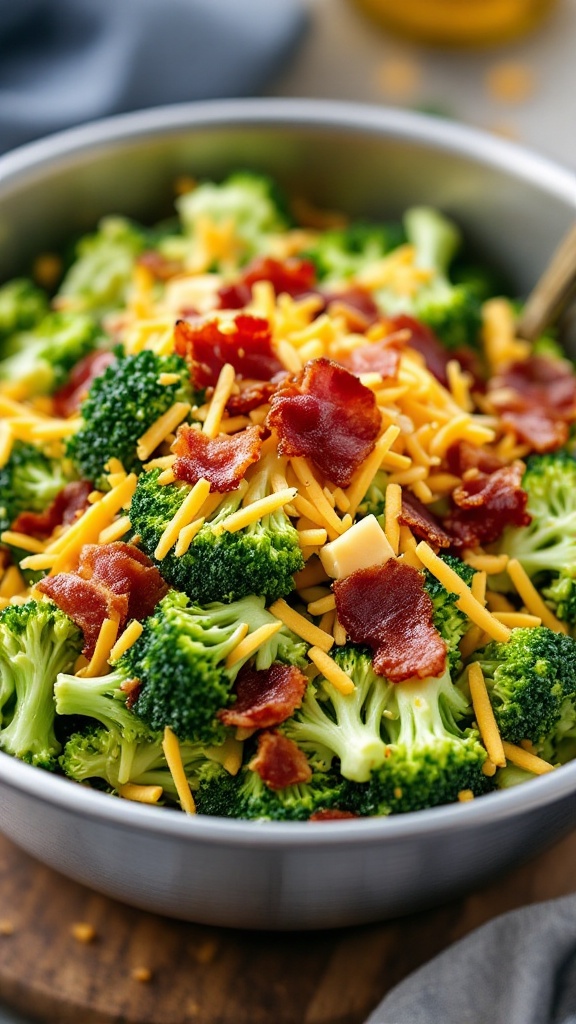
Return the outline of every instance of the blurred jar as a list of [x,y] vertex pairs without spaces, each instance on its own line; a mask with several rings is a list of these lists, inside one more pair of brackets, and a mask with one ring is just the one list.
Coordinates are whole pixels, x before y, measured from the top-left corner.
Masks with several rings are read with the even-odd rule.
[[508,40],[531,30],[555,6],[556,0],[352,0],[355,6],[379,21],[383,26],[420,42],[442,45],[459,46],[471,46],[491,44]]

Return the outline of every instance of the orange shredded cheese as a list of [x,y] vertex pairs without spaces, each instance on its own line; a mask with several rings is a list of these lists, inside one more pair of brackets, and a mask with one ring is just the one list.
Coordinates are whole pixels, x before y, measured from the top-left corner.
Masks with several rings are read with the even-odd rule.
[[539,618],[544,625],[556,632],[568,633],[568,628],[566,624],[557,619],[541,598],[519,561],[515,559],[510,559],[507,565],[507,572],[516,589],[530,613]]
[[143,627],[139,621],[133,620],[123,632],[119,639],[114,643],[110,651],[108,660],[111,664],[117,661],[136,641],[142,633]]
[[202,477],[192,488],[175,515],[165,528],[154,553],[155,559],[162,560],[177,541],[180,531],[194,520],[207,497],[210,491],[210,482]]
[[228,655],[226,659],[226,668],[231,668],[239,661],[248,657],[255,653],[261,645],[265,643],[282,628],[282,623],[278,621],[277,622],[264,624],[249,634],[248,633],[248,627],[246,624],[246,632],[237,645]]
[[289,606],[282,598],[269,607],[269,612],[282,621],[291,630],[307,642],[327,653],[333,645],[334,638],[316,626]]
[[92,678],[104,674],[107,669],[108,662],[111,655],[111,650],[116,641],[119,629],[119,620],[115,617],[111,617],[104,620],[100,629],[94,652],[89,663],[85,668],[81,669],[78,675],[85,677]]
[[504,740],[503,745],[504,752],[507,760],[521,768],[538,775],[545,774],[554,770],[554,766],[545,761],[541,758],[520,747],[514,745]]
[[483,673],[479,662],[474,662],[469,666],[468,679],[473,707],[481,736],[491,762],[497,766],[504,767],[506,762],[502,741],[489,697]]
[[345,695],[354,692],[355,688],[355,684],[327,653],[322,649],[313,645],[308,652],[308,656],[313,663],[330,683],[341,693]]
[[398,555],[400,539],[400,525],[399,518],[402,512],[402,490],[399,484],[395,483],[388,483],[386,488],[385,505],[385,533],[388,541],[395,555]]
[[170,728],[166,727],[164,731],[164,736],[162,745],[167,764],[173,779],[182,809],[188,814],[196,814],[196,807],[184,769],[179,743],[177,738]]
[[153,805],[158,803],[163,794],[163,788],[158,785],[141,785],[130,783],[125,783],[118,786],[118,793],[120,797],[133,801],[146,804]]

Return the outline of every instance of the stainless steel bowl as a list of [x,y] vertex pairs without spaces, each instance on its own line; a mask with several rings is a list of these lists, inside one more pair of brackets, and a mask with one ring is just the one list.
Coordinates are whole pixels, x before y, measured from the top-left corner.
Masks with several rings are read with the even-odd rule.
[[[67,132],[19,150],[0,159],[0,276],[16,273],[38,251],[53,248],[106,213],[120,212],[151,221],[165,212],[174,179],[181,174],[218,176],[238,166],[252,166],[273,173],[288,189],[326,207],[342,208],[355,215],[395,216],[414,201],[437,204],[457,218],[480,253],[506,269],[520,291],[528,289],[576,212],[576,177],[515,146],[457,125],[416,115],[336,103],[273,100],[186,105],[125,116]],[[60,872],[118,899],[152,911],[203,923],[270,929],[322,928],[370,921],[414,911],[450,898],[547,847],[576,823],[576,762],[521,787],[466,803],[393,818],[311,824],[257,823],[187,816],[116,799],[43,772],[0,754],[0,829],[16,843]]]

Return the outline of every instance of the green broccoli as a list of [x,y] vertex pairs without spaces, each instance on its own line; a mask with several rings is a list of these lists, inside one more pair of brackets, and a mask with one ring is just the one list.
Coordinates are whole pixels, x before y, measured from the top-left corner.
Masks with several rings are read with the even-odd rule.
[[[142,683],[133,707],[134,713],[155,731],[169,726],[180,739],[213,744],[221,743],[226,733],[215,717],[218,710],[229,703],[232,686],[247,657],[226,668],[226,659],[244,634],[246,624],[250,634],[261,626],[278,621],[265,610],[263,598],[251,596],[228,605],[216,603],[202,607],[192,604],[184,594],[170,590],[146,621],[142,635],[130,650],[132,674]],[[255,669],[268,669],[275,660],[304,667],[306,645],[283,627],[259,647],[255,657]]]
[[[237,531],[215,535],[212,528],[222,522],[239,508],[246,492],[246,485],[244,481],[239,488],[225,496],[194,538],[186,553],[177,557],[173,549],[157,564],[166,580],[199,603],[236,600],[254,593],[263,595],[270,601],[289,594],[294,588],[293,574],[301,569],[304,564],[297,533],[284,510],[280,509]],[[190,489],[188,485],[180,484],[159,485],[157,469],[140,475],[130,508],[130,519],[132,527],[140,537],[142,550],[152,559],[163,531],[180,507]],[[250,483],[250,493],[253,500],[266,496],[272,491],[271,478],[273,460],[263,459]]]
[[384,470],[378,470],[372,481],[357,510],[356,518],[363,518],[368,515],[372,514],[378,519],[384,515],[385,509],[385,499],[388,476]]
[[[66,452],[83,476],[94,481],[97,486],[106,488],[105,467],[111,457],[119,458],[127,472],[139,472],[142,465],[136,454],[137,442],[147,429],[177,401],[193,403],[194,398],[185,361],[178,355],[160,356],[150,350],[144,350],[135,355],[125,356],[118,350],[118,359],[94,380],[87,397],[80,407],[82,423],[77,433],[68,440]],[[160,384],[160,373],[177,373],[179,380],[172,384]]]
[[82,633],[67,615],[50,602],[29,601],[23,604],[7,606],[0,614],[0,693],[3,703],[1,711],[0,748],[7,753],[33,764],[53,770],[61,747],[55,733],[54,685],[59,672],[71,671],[83,646]]
[[68,461],[49,458],[39,447],[20,441],[15,441],[7,463],[0,470],[0,533],[11,528],[13,522],[21,512],[28,511],[41,513],[49,506],[60,490],[76,476],[72,465]]
[[0,287],[0,339],[6,339],[19,332],[33,328],[41,321],[48,311],[48,300],[46,294],[29,279],[25,278],[16,278],[9,281]]
[[195,797],[198,812],[205,815],[276,821],[307,821],[316,810],[337,808],[344,811],[343,781],[336,772],[315,772],[309,782],[294,785],[278,790],[271,789],[262,780],[258,773],[246,766],[235,776],[230,775],[216,763],[207,764],[200,769]]
[[402,295],[388,287],[376,290],[374,297],[382,312],[388,315],[403,313],[410,315],[428,325],[448,349],[477,345],[481,323],[481,304],[473,289],[464,284],[451,284],[448,275],[449,266],[461,242],[460,232],[454,223],[435,209],[427,207],[413,207],[407,211],[404,217],[404,225],[408,242],[416,249],[416,266],[431,273],[429,280],[421,284],[412,296]]
[[325,231],[320,234],[314,246],[303,255],[312,260],[316,267],[319,279],[326,285],[339,285],[391,251],[405,242],[405,235],[401,223],[377,224],[354,222],[344,228]]
[[[498,544],[498,550],[518,560],[557,617],[571,624],[576,623],[576,460],[563,451],[548,454],[529,456],[521,487],[528,493],[527,511],[532,517],[531,523],[524,527],[506,527]],[[513,592],[514,588],[507,574],[491,579],[493,589]]]
[[545,742],[549,751],[576,722],[576,641],[562,633],[557,633],[544,626],[513,629],[509,641],[505,643],[494,641],[473,654],[471,661],[478,662],[482,669],[499,729],[504,739],[516,744],[529,739],[539,750]]
[[[428,570],[424,570],[425,580],[425,588],[432,600],[433,606],[433,623],[436,628],[448,646],[448,661],[451,674],[459,671],[462,665],[459,644],[470,623],[467,617],[457,606],[458,596],[451,592],[447,591],[444,587]],[[456,557],[443,553],[441,558],[466,584],[470,584],[475,573],[474,569]]]
[[373,772],[368,782],[349,788],[345,795],[347,806],[363,815],[381,815],[414,811],[456,801],[460,792],[469,790],[476,796],[490,788],[491,783],[482,770],[487,755],[476,729],[459,727],[456,722],[470,714],[470,706],[464,695],[452,684],[448,670],[442,677],[408,681],[393,685],[384,723],[388,739],[387,756],[382,765]]
[[62,308],[84,312],[91,312],[99,315],[122,306],[125,302],[136,259],[147,245],[147,235],[143,228],[122,217],[106,217],[100,221],[96,232],[82,237],[76,245],[74,260],[63,280],[56,298]]
[[337,756],[340,763],[340,771],[343,777],[357,782],[367,782],[372,771],[380,766],[387,756],[386,743],[382,736],[382,720],[390,699],[391,683],[374,672],[370,650],[350,644],[336,650],[335,662],[354,682],[355,690],[344,695],[323,677],[309,685],[301,708],[283,724],[282,731],[306,753],[312,766],[322,771],[327,771]]
[[178,199],[176,205],[183,229],[183,235],[164,238],[159,242],[159,250],[170,259],[186,259],[197,235],[199,226],[205,221],[217,226],[230,225],[234,234],[235,251],[228,259],[216,263],[212,269],[220,269],[231,262],[242,264],[255,256],[268,252],[270,236],[286,231],[292,223],[287,204],[276,183],[266,175],[250,171],[237,171],[220,183],[204,182]]
[[0,381],[18,384],[24,397],[54,392],[66,382],[72,369],[78,361],[104,343],[105,337],[96,323],[88,315],[66,312],[50,312],[35,326],[29,330],[12,336],[3,348],[3,357],[0,361]]
[[495,776],[495,784],[497,789],[507,789],[531,780],[536,777],[533,773],[517,766],[509,762],[506,767],[498,769]]

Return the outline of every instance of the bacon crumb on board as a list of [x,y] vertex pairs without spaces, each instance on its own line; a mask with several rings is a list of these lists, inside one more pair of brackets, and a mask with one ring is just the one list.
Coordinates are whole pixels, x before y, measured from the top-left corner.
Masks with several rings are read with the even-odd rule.
[[289,456],[307,456],[326,477],[340,487],[347,487],[355,472],[373,449],[381,426],[381,416],[373,393],[360,382],[356,376],[330,359],[323,357],[309,361],[298,375],[279,387],[271,399],[271,408],[266,421],[268,428],[277,430],[279,437],[278,451]]
[[446,666],[446,645],[435,628],[432,620],[433,604],[425,589],[423,576],[417,569],[390,558],[384,565],[360,570],[334,583],[338,619],[354,643],[365,643],[372,649],[374,670],[395,683],[414,677],[442,676]]
[[224,493],[238,488],[249,466],[258,461],[260,455],[262,429],[257,426],[248,426],[239,433],[229,436],[218,435],[214,438],[184,424],[179,429],[171,450],[177,455],[172,467],[176,480],[181,480],[193,485],[200,479],[209,480],[212,491]]
[[258,749],[256,755],[249,764],[249,768],[257,772],[265,784],[272,789],[282,789],[288,786],[310,781],[312,773],[305,754],[292,740],[273,730],[263,732],[258,735]]
[[58,526],[69,525],[74,522],[78,514],[84,511],[88,506],[88,498],[93,489],[92,483],[88,481],[74,481],[67,484],[55,497],[47,509],[40,513],[28,511],[21,512],[14,521],[11,530],[35,537],[42,538],[49,537]]
[[309,680],[297,667],[278,664],[273,664],[268,670],[257,670],[247,665],[243,666],[236,680],[233,691],[236,697],[235,704],[218,712],[218,717],[225,725],[251,729],[270,728],[288,719],[301,704]]
[[400,523],[409,527],[413,534],[420,538],[425,540],[434,547],[446,549],[452,546],[453,538],[444,528],[435,515],[414,495],[410,492],[405,490],[402,495],[402,509],[399,516]]
[[193,385],[199,389],[216,385],[221,369],[227,364],[231,364],[238,376],[252,380],[269,381],[284,369],[272,348],[272,338],[270,326],[267,320],[247,314],[237,314],[229,324],[234,326],[231,332],[222,329],[222,325],[215,319],[198,319],[190,321],[178,320],[174,329],[175,351],[186,359],[190,366]]
[[507,525],[524,526],[531,522],[531,516],[526,512],[527,494],[521,486],[524,469],[524,463],[518,461],[487,474],[479,471],[476,476],[464,480],[452,493],[453,508],[444,520],[444,527],[453,535],[456,546],[473,547],[490,543],[497,540]]

